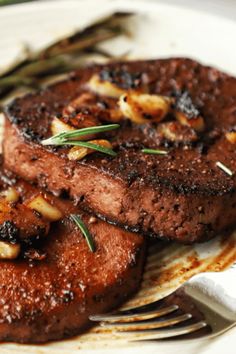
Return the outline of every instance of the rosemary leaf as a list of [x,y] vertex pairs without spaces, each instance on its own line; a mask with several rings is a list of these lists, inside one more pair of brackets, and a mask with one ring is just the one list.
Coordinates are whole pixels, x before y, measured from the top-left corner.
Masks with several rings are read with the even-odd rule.
[[168,152],[163,150],[155,149],[143,149],[141,150],[143,153],[150,154],[165,155],[169,153]]
[[79,228],[84,236],[86,240],[88,245],[91,252],[95,252],[96,248],[95,247],[94,241],[86,226],[79,216],[74,214],[70,214],[72,215],[70,216],[72,220]]
[[218,167],[227,174],[232,177],[234,173],[226,166],[222,163],[219,161],[217,161],[216,164],[217,168]]
[[50,48],[50,51],[45,52],[44,55],[48,58],[52,58],[62,54],[72,54],[78,52],[80,52],[92,47],[97,44],[115,37],[122,33],[122,28],[120,27],[115,27],[113,28],[100,30],[96,33],[89,35],[85,38],[81,38],[79,41],[72,43],[68,43],[64,46],[60,46],[58,45],[53,48]]
[[47,59],[40,60],[31,62],[27,64],[23,67],[17,70],[17,75],[23,77],[35,77],[44,76],[53,71],[56,74],[59,69],[62,70],[65,66],[66,68],[66,60],[62,57],[64,56],[58,56],[58,57]]
[[88,142],[82,141],[67,141],[62,145],[67,145],[78,146],[87,148],[101,152],[107,154],[111,156],[116,156],[117,154],[116,152],[109,148],[104,147],[100,145]]
[[[42,141],[41,140],[42,145],[64,145],[68,144],[68,141],[72,139],[79,138],[83,136],[109,131],[116,129],[117,129],[121,126],[118,124],[112,124],[108,125],[96,126],[92,127],[79,129],[67,132],[62,132]],[[74,140],[73,142],[74,143],[69,145],[76,145]]]
[[0,89],[7,87],[16,86],[33,86],[35,82],[35,80],[31,78],[18,76],[19,75],[12,75],[12,76],[1,78],[0,79]]
[[[38,84],[34,78],[24,77],[13,75],[11,76],[2,78],[0,78],[0,98],[4,97],[14,89],[25,87],[36,88]],[[1,111],[1,107],[0,109]]]

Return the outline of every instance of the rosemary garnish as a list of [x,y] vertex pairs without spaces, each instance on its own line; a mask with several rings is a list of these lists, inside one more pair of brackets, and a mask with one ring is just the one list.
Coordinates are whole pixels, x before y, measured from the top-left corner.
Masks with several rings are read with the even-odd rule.
[[83,147],[98,151],[112,156],[116,156],[117,155],[116,152],[109,148],[105,147],[102,146],[94,143],[82,141],[67,141],[63,144],[68,145],[70,145]]
[[116,152],[115,152],[111,149],[100,145],[95,143],[82,141],[74,140],[73,139],[88,135],[93,134],[104,132],[112,130],[119,128],[119,124],[111,124],[109,125],[97,126],[86,128],[79,129],[71,131],[63,132],[55,135],[49,138],[42,141],[41,140],[42,145],[56,145],[60,146],[64,145],[68,145],[84,147],[89,149],[101,152],[107,154],[111,156],[116,156]]
[[89,248],[91,252],[95,252],[96,248],[95,247],[94,241],[86,226],[79,216],[74,214],[70,214],[72,215],[70,216],[72,220],[78,226],[85,238],[88,244]]
[[111,125],[94,126],[92,127],[79,129],[71,131],[63,132],[55,135],[49,138],[42,141],[41,140],[42,145],[67,145],[69,140],[72,143],[68,145],[78,145],[76,141],[70,140],[72,139],[79,138],[83,136],[104,132],[116,129],[117,129],[121,126],[118,124],[109,124]]
[[220,168],[222,170],[227,174],[230,176],[233,176],[233,173],[229,168],[219,161],[217,161],[216,164],[216,166]]
[[147,148],[141,150],[143,153],[150,154],[164,155],[168,154],[168,152],[163,150],[155,149],[145,149]]

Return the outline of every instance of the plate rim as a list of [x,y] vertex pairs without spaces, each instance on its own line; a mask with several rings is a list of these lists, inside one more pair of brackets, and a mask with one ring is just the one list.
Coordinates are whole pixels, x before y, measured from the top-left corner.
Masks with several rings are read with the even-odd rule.
[[[9,7],[2,8],[0,12],[5,14],[24,11],[27,9],[27,11],[34,10],[37,8],[44,9],[49,6],[53,7],[58,6],[60,3],[60,8],[68,7],[71,4],[77,7],[83,7],[87,4],[96,2],[96,0],[86,0],[86,4],[84,1],[68,0],[59,1],[55,0],[49,0],[51,1],[16,4]],[[232,23],[236,27],[236,22],[223,16],[215,14],[209,14],[204,11],[198,9],[194,10],[187,6],[182,5],[178,6],[179,5],[166,4],[162,1],[155,2],[152,0],[144,1],[146,0],[140,0],[136,1],[132,1],[129,5],[133,7],[138,6],[141,4],[145,5],[147,13],[153,7],[157,8],[160,6],[167,8],[176,8],[179,10],[189,11],[193,13],[197,13],[208,17],[209,16],[215,19],[219,19],[224,21],[228,23]],[[100,350],[92,349],[78,349],[78,353],[88,353],[92,351],[98,354],[106,352],[115,354],[119,352],[120,354],[120,349],[105,348]],[[107,9],[111,9],[118,5],[119,7],[126,2],[122,0],[108,1],[110,0],[98,0],[106,6],[108,5]],[[156,344],[151,343],[148,345],[143,347],[146,349],[146,353],[153,353],[157,348]],[[142,347],[137,345],[129,349],[125,349],[127,353],[133,353]],[[204,351],[204,353],[212,353],[217,354],[215,346],[212,351]],[[49,353],[61,353],[55,349],[50,348]],[[161,353],[164,354],[164,346],[160,345]],[[177,343],[173,342],[168,343],[173,347]],[[236,328],[228,332],[234,332],[236,337]],[[21,353],[21,346],[19,345],[18,353]],[[9,354],[12,353],[11,349],[8,350]],[[0,350],[2,353],[1,344],[0,346]],[[230,354],[230,351],[227,351],[227,354]],[[145,348],[150,347],[150,350]],[[39,347],[39,353],[40,351],[40,345]],[[71,351],[72,354],[75,351]],[[22,353],[25,351],[23,349]],[[219,350],[222,352],[222,349]]]

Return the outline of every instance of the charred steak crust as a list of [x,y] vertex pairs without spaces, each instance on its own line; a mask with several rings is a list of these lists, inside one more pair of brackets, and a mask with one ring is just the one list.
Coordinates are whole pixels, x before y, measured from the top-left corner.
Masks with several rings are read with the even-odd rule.
[[[217,167],[215,162],[220,161],[232,170],[236,171],[235,146],[225,139],[224,132],[235,126],[236,116],[236,79],[212,68],[204,66],[190,59],[167,59],[162,60],[116,63],[104,66],[93,66],[74,73],[68,80],[54,85],[42,91],[14,100],[5,110],[6,115],[5,136],[3,145],[5,166],[26,179],[33,181],[55,193],[66,191],[76,200],[82,200],[84,206],[110,222],[119,224],[129,229],[155,235],[161,238],[187,243],[207,240],[215,234],[235,225],[236,207],[235,175],[231,177]],[[42,147],[40,140],[51,135],[50,128],[52,117],[61,114],[63,108],[85,91],[85,85],[94,73],[100,73],[102,78],[119,85],[123,89],[138,87],[142,79],[151,93],[172,96],[185,91],[189,94],[183,99],[192,98],[187,109],[200,113],[204,117],[206,128],[197,143],[188,145],[174,145],[168,142],[163,146],[170,151],[167,156],[145,155],[139,149],[143,147],[159,148],[160,143],[156,137],[156,126],[152,124],[136,125],[123,119],[119,132],[108,134],[118,157],[112,158],[96,152],[80,161],[69,161],[67,157],[68,148]],[[102,105],[104,97],[96,97],[97,104]],[[115,104],[110,99],[104,103],[111,107]],[[192,106],[192,101],[196,105],[197,111]]]
[[[75,335],[85,330],[91,323],[88,319],[89,315],[107,311],[117,306],[137,290],[141,279],[144,256],[144,240],[141,236],[131,233],[110,225],[83,212],[70,201],[52,197],[54,204],[64,210],[66,215],[70,212],[79,213],[92,234],[96,244],[96,253],[91,253],[84,238],[69,218],[65,217],[52,225],[49,233],[40,246],[40,253],[47,256],[39,260],[30,260],[21,256],[15,260],[8,261],[0,260],[0,340],[27,343],[36,343],[57,340]],[[39,191],[29,184],[19,179],[13,183],[14,187],[21,191],[21,197],[28,198]],[[6,187],[6,183],[0,183]]]

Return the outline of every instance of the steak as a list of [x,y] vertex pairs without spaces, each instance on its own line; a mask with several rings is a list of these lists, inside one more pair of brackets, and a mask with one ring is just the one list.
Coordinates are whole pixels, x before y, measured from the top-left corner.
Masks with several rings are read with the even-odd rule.
[[[47,236],[29,244],[21,243],[22,250],[20,256],[12,261],[0,259],[0,340],[27,343],[45,342],[51,340],[56,340],[75,335],[85,330],[90,324],[88,319],[89,315],[110,310],[120,304],[137,289],[141,278],[144,254],[144,239],[140,236],[123,230],[82,212],[68,200],[59,199],[39,190],[22,180],[10,178],[1,171],[1,192],[11,185],[20,195],[18,206],[23,205],[40,193],[53,205],[63,212],[63,218],[56,222],[52,222]],[[72,213],[79,214],[86,225],[95,241],[96,251],[92,253],[80,231],[68,216]],[[17,205],[11,205],[13,210]],[[18,227],[23,226],[18,223]]]
[[[55,84],[39,92],[15,99],[5,110],[6,120],[3,148],[5,166],[27,180],[33,181],[57,195],[66,192],[84,208],[111,223],[136,231],[166,239],[187,243],[207,240],[218,233],[236,225],[236,197],[235,186],[236,154],[234,144],[226,138],[226,132],[235,132],[236,116],[236,79],[213,68],[207,67],[189,59],[165,59],[161,60],[114,63],[101,66],[95,65],[71,74],[68,80]],[[117,155],[113,157],[98,152],[92,153],[79,160],[72,160],[67,157],[71,147],[65,146],[42,146],[41,141],[51,136],[52,121],[56,118],[65,124],[75,128],[118,122],[121,126],[118,130],[101,134],[102,138],[108,139]],[[171,102],[171,109],[163,120],[163,110],[157,110],[154,115],[160,121],[154,120],[149,111],[140,113],[139,109],[134,110],[134,120],[127,119],[132,112],[126,110],[126,114],[121,115],[117,95],[126,92],[146,92],[150,95],[158,95],[164,97],[164,103]],[[91,80],[97,77],[104,85],[97,90],[91,89]],[[144,153],[143,149],[164,149],[165,155]],[[121,103],[127,106],[127,95]],[[176,123],[173,109],[178,119]]]

